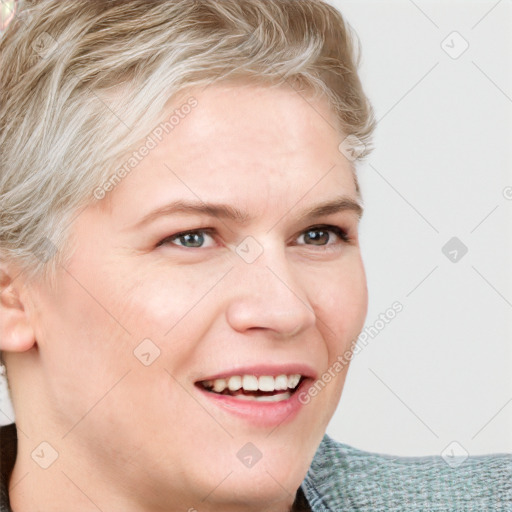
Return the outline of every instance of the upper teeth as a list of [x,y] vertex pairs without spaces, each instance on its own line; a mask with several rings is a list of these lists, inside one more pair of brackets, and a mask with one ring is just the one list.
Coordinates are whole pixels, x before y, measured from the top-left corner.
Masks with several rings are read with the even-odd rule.
[[300,374],[293,374],[288,376],[283,374],[276,377],[270,376],[263,376],[257,377],[253,375],[236,376],[232,376],[228,378],[221,378],[213,380],[208,380],[202,382],[205,387],[212,388],[216,392],[221,392],[228,388],[231,391],[236,391],[242,388],[246,391],[257,391],[257,390],[270,392],[278,390],[294,389],[299,383],[301,376]]

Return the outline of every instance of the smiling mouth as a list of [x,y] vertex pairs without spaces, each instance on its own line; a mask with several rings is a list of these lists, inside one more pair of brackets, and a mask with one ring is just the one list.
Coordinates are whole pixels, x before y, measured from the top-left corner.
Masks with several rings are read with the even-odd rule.
[[306,377],[299,374],[283,375],[275,376],[262,376],[246,375],[234,376],[212,380],[199,381],[195,384],[208,392],[220,395],[230,396],[240,400],[267,402],[277,402],[289,399],[297,390]]

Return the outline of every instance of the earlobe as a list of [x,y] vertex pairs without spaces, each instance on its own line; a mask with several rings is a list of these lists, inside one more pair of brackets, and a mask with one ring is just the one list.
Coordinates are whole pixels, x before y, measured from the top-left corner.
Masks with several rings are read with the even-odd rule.
[[12,275],[17,275],[10,271],[5,264],[0,263],[0,350],[6,352],[23,352],[32,348],[35,344],[34,332],[29,320],[26,309],[23,303],[20,292],[22,285],[22,279],[13,279]]

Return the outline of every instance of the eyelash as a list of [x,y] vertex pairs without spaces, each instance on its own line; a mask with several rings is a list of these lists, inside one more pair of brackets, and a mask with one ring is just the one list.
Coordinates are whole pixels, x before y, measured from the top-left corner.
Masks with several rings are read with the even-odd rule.
[[[165,245],[173,245],[173,246],[185,249],[201,249],[201,247],[193,248],[195,247],[187,247],[170,243],[174,240],[186,235],[202,233],[213,237],[215,230],[212,228],[201,228],[192,230],[180,232],[170,236],[166,237],[159,242],[156,247],[159,247]],[[345,229],[332,225],[318,225],[307,228],[298,235],[301,236],[311,231],[322,231],[331,232],[338,236],[343,244],[350,243],[352,240]],[[333,244],[320,245],[310,244],[299,244],[313,247],[332,248],[331,246],[335,246],[339,245],[335,243]]]

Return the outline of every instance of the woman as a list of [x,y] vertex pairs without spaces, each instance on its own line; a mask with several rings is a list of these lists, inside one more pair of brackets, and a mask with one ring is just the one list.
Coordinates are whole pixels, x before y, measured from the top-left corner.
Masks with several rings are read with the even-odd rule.
[[367,306],[367,290],[357,231],[363,208],[353,162],[368,154],[375,121],[360,83],[352,38],[338,10],[318,0],[88,1],[43,0],[20,10],[1,41],[0,115],[1,299],[0,341],[17,422],[3,431],[4,509],[15,511],[152,511],[427,510],[507,509],[511,460],[504,456],[471,459],[455,470],[436,458],[404,460],[359,452],[324,435],[341,395],[354,341],[363,327]]

